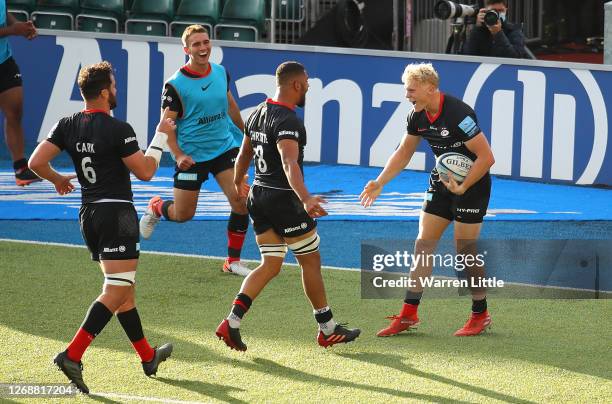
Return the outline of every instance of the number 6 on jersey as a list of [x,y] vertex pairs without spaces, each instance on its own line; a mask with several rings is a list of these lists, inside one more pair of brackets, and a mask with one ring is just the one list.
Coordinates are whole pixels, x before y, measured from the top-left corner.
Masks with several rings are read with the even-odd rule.
[[88,166],[87,165],[87,164],[92,162],[91,157],[84,157],[81,161],[81,166],[83,173],[84,177],[92,184],[96,183],[97,176],[96,178],[96,173],[92,165]]

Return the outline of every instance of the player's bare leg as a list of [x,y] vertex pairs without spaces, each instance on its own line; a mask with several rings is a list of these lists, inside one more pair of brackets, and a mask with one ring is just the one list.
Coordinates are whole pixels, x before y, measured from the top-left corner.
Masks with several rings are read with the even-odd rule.
[[283,239],[271,229],[256,236],[256,240],[261,252],[262,258],[260,265],[256,268],[244,279],[239,293],[234,300],[231,311],[227,318],[223,320],[216,330],[216,335],[223,340],[231,348],[241,351],[245,351],[248,347],[242,342],[239,330],[240,324],[243,317],[249,309],[253,301],[273,278],[278,275],[281,269],[287,249],[287,247]]
[[319,251],[319,246],[320,238],[317,233],[316,229],[298,237],[285,237],[286,242],[298,261],[302,270],[302,280],[304,291],[312,305],[314,315],[319,327],[319,331],[317,335],[317,341],[319,345],[326,348],[337,343],[346,343],[354,340],[360,335],[361,329],[349,329],[338,323],[334,320],[332,312],[327,302],[326,293],[321,271],[321,259]]
[[136,308],[135,293],[135,284],[130,287],[130,292],[123,304],[114,312],[116,316],[130,340],[132,345],[139,356],[142,364],[145,375],[150,376],[156,374],[159,364],[164,361],[171,355],[173,348],[172,344],[165,344],[159,347],[152,348],[148,342],[144,335],[140,318]]
[[[480,280],[485,277],[485,267],[474,260],[473,265],[466,266],[465,272],[466,278],[469,283],[472,296],[472,311],[468,320],[462,328],[455,332],[454,336],[467,336],[478,335],[488,328],[491,324],[491,318],[487,309],[486,292],[486,288],[472,285],[480,285]],[[455,239],[456,249],[458,254],[470,254],[474,256],[478,255],[477,242],[480,234],[482,223],[471,224],[467,223],[455,222]]]
[[101,261],[100,265],[105,277],[103,291],[91,305],[84,321],[65,351],[60,353],[54,358],[54,362],[58,367],[79,390],[86,394],[90,392],[83,380],[81,359],[85,351],[93,341],[96,336],[101,332],[111,319],[114,313],[129,297],[135,273],[138,259],[129,260],[113,260]]
[[135,292],[134,283],[138,259],[131,259],[127,260],[102,260],[100,264],[105,280],[102,292],[91,306],[82,325],[65,351],[60,353],[55,357],[54,362],[75,385],[84,393],[90,392],[82,377],[82,366],[81,359],[85,351],[112,318],[113,314],[117,314],[119,320],[138,353],[142,357],[145,374],[150,375],[147,371],[152,368],[157,371],[157,365],[168,357],[172,350],[172,346],[167,344],[157,349],[151,348],[143,335],[140,319],[135,307]]
[[241,198],[238,194],[234,185],[233,179],[235,170],[231,168],[218,173],[215,178],[225,195],[231,207],[231,213],[228,222],[227,230],[228,242],[228,255],[221,269],[225,272],[232,273],[243,276],[247,276],[251,272],[249,268],[240,262],[241,253],[249,223],[248,211],[246,205],[246,198]]
[[400,332],[419,326],[419,320],[417,312],[421,297],[423,293],[422,279],[430,277],[433,269],[430,262],[424,258],[429,254],[433,254],[442,235],[450,223],[448,219],[421,211],[419,222],[419,232],[415,244],[414,253],[415,257],[420,254],[423,258],[416,263],[418,263],[410,274],[410,279],[415,281],[413,286],[407,290],[403,305],[399,315],[388,316],[387,318],[392,320],[389,326],[379,331],[377,335],[382,337],[395,335]]
[[[134,272],[134,278],[138,263],[138,259],[131,259],[127,260],[104,260],[100,261],[100,266],[105,277],[102,294],[98,296],[97,301],[103,304],[113,313],[127,301],[132,293],[133,280],[130,285],[129,281],[121,281],[109,283],[109,279],[115,278],[117,274],[130,273]],[[124,277],[118,278],[123,279]]]
[[[262,254],[262,261],[259,266],[252,271],[244,280],[241,287],[240,292],[247,295],[252,299],[256,298],[270,281],[279,274],[284,260],[284,256]],[[260,249],[273,248],[265,246],[285,246],[285,247],[278,247],[285,252],[286,248],[284,240],[271,229],[261,234],[256,236],[256,241]]]
[[17,185],[24,186],[37,181],[42,180],[37,176],[27,167],[27,163],[24,152],[24,133],[22,124],[23,104],[23,88],[19,86],[8,89],[0,94],[0,109],[3,113],[5,117],[4,128],[5,140],[14,165],[16,180]]
[[[174,201],[166,201],[167,205],[167,219],[176,222],[185,222],[191,220],[194,216],[196,211],[199,194],[199,190],[194,191],[192,190],[186,190],[175,188],[173,189]],[[166,216],[164,209],[162,206],[162,213]]]
[[141,217],[139,225],[140,232],[143,238],[148,239],[152,234],[156,225],[158,224],[162,216],[171,221],[180,222],[184,222],[192,219],[196,211],[199,194],[199,190],[185,190],[173,188],[174,200],[163,200],[158,196],[154,197],[149,201],[149,205],[144,215]]
[[22,126],[23,100],[23,87],[14,87],[5,91],[0,94],[0,107],[5,117],[5,138],[8,149],[13,161],[24,158],[24,134]]
[[327,301],[324,283],[321,271],[321,257],[319,251],[296,257],[302,269],[302,280],[304,292],[312,304],[314,310],[317,310],[327,306]]
[[101,266],[106,278],[102,295],[97,299],[112,311],[116,316],[140,358],[145,375],[150,376],[156,374],[158,366],[170,356],[173,348],[171,344],[165,344],[159,347],[152,348],[145,337],[135,301],[135,278],[138,259],[128,260],[101,260]]

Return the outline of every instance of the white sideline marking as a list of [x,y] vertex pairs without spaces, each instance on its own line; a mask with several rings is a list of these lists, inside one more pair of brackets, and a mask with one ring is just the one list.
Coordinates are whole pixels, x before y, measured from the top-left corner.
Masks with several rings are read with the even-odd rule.
[[[206,259],[224,260],[227,257],[203,255],[179,253],[160,251],[140,251],[141,254],[161,255],[170,256]],[[32,240],[10,239],[0,238],[0,241],[28,244],[46,245],[75,248],[86,248],[86,246],[82,245],[63,243],[51,242],[47,242]],[[324,265],[323,268],[338,270],[353,271],[361,271],[357,268],[353,268],[330,266]],[[259,260],[247,259],[240,259],[244,262],[255,263],[259,263]],[[295,267],[299,267],[299,265],[295,263],[289,263],[287,262],[282,265]]]
[[99,396],[103,397],[120,399],[124,400],[146,402],[174,403],[179,404],[203,404],[206,402],[198,401],[189,401],[170,399],[152,397],[127,395],[115,393],[99,392],[90,392],[90,395],[95,396]]
[[[597,292],[592,289],[577,288],[545,285],[538,285],[519,282],[508,282],[504,281],[504,284],[508,285],[541,288],[563,290],[589,292]],[[0,238],[0,242],[11,242],[29,244],[49,245],[54,246],[77,248],[86,248],[85,246],[65,243],[46,242],[31,240],[8,239]],[[224,260],[226,257],[189,254],[165,252],[159,251],[140,251],[145,254],[173,256],[194,258],[209,259]],[[351,271],[357,272],[362,269],[354,268],[327,266],[323,266],[323,268],[338,270]],[[253,263],[258,263],[261,261],[248,259],[242,259],[241,261]],[[284,263],[283,265],[297,267],[300,265],[293,263]],[[599,293],[606,294],[612,294],[612,291],[600,290]],[[444,279],[454,279],[454,278],[443,276],[436,276],[437,278]]]

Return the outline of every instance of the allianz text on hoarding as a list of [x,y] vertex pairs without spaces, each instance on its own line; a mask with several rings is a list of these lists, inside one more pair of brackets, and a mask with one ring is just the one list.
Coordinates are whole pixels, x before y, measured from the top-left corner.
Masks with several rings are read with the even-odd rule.
[[[310,78],[310,89],[302,115],[308,131],[307,161],[372,166],[382,166],[398,144],[405,131],[406,118],[412,106],[405,100],[401,75],[406,64],[421,61],[431,61],[441,75],[441,90],[463,99],[475,108],[481,127],[491,142],[496,158],[492,173],[517,178],[583,184],[612,184],[612,159],[610,155],[608,118],[612,115],[612,69],[567,68],[539,63],[502,64],[462,59],[454,60],[436,55],[418,55],[378,52],[374,54],[321,52],[311,48],[257,46],[239,47],[225,43],[214,48],[211,60],[226,66],[232,78],[232,90],[245,117],[259,103],[275,92],[274,70],[284,60],[298,60],[306,65]],[[163,81],[184,63],[185,57],[179,41],[168,39],[143,41],[138,38],[107,36],[103,39],[79,34],[44,35],[31,42],[18,38],[11,39],[14,55],[21,69],[26,93],[24,120],[29,148],[42,139],[57,120],[83,108],[75,80],[80,66],[107,59],[115,66],[119,105],[113,115],[131,123],[137,133],[140,146],[145,147],[159,117],[160,95]],[[408,168],[427,171],[433,167],[434,159],[423,141]]]

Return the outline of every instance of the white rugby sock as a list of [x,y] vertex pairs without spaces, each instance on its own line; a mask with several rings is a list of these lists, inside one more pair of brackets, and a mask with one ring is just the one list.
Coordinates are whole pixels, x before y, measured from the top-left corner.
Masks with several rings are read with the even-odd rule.
[[241,318],[234,314],[231,311],[227,318],[229,325],[232,328],[239,328],[241,323]]
[[[333,318],[333,316],[330,320],[323,322],[318,322],[319,328],[319,330],[323,332],[324,335],[331,335],[335,329],[337,324]],[[326,313],[330,310],[329,305],[325,307],[320,309],[317,309],[313,310],[316,319],[319,315]]]

